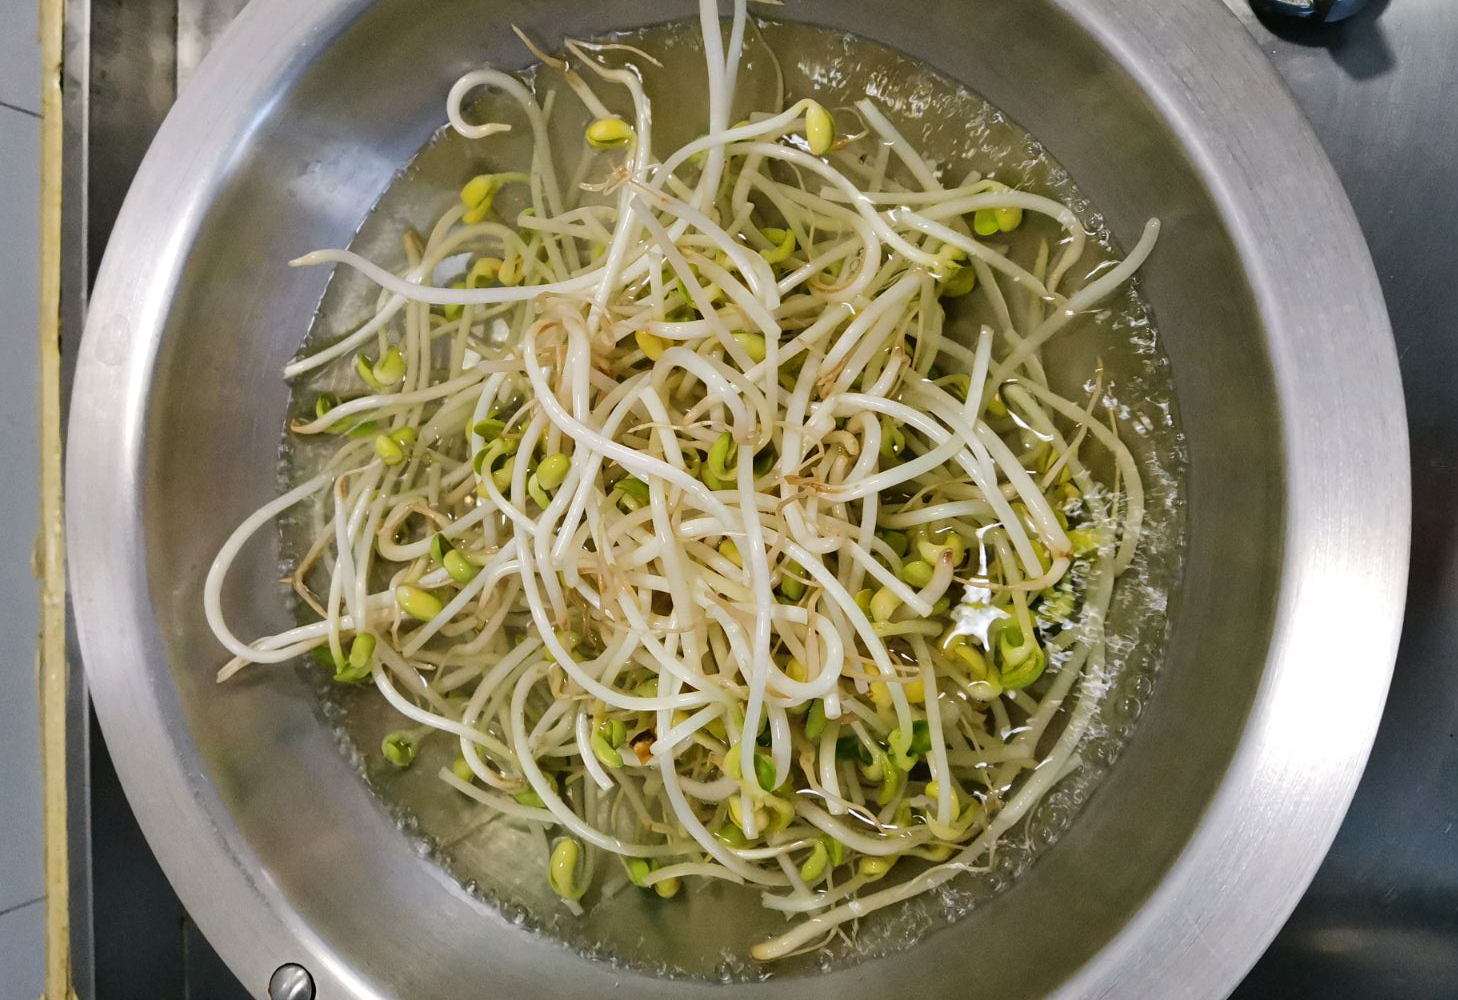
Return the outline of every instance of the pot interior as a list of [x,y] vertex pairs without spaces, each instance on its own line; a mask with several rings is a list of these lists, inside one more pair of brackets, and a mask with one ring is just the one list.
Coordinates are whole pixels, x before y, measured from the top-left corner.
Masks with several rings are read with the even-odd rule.
[[[653,24],[690,13],[679,3],[469,3],[384,0],[352,23],[265,108],[239,143],[231,174],[194,235],[157,359],[147,409],[145,522],[150,584],[174,684],[193,743],[261,875],[282,889],[300,924],[351,969],[361,995],[466,996],[484,989],[570,996],[612,981],[652,995],[683,995],[658,975],[757,980],[770,971],[735,958],[778,925],[749,892],[728,887],[668,903],[625,891],[578,920],[558,918],[530,845],[503,823],[480,828],[480,814],[433,778],[434,765],[397,775],[378,762],[377,739],[387,723],[371,704],[320,693],[315,674],[289,667],[255,668],[223,688],[212,681],[222,655],[202,615],[198,582],[235,523],[279,492],[281,430],[292,399],[279,373],[317,314],[316,337],[339,333],[368,293],[362,283],[284,264],[304,251],[353,243],[388,261],[401,224],[427,225],[481,154],[438,133],[450,83],[481,62],[508,69],[531,62],[507,24],[545,43]],[[1033,818],[1036,858],[1009,848],[990,871],[865,926],[857,947],[775,966],[764,987],[814,995],[876,995],[907,986],[941,995],[978,981],[1009,997],[1042,996],[1065,980],[1129,920],[1190,836],[1232,754],[1262,671],[1278,576],[1283,496],[1279,423],[1263,335],[1230,234],[1174,132],[1110,54],[1041,0],[884,6],[805,0],[773,14],[835,31],[767,25],[793,84],[845,47],[844,31],[881,43],[851,45],[860,68],[907,95],[910,119],[931,122],[926,141],[946,143],[977,101],[914,111],[920,64],[968,87],[989,101],[967,146],[1021,151],[1032,183],[1074,185],[1119,244],[1130,246],[1148,216],[1164,221],[1160,245],[1138,284],[1157,321],[1158,346],[1127,326],[1116,339],[1077,339],[1052,354],[1069,389],[1103,361],[1150,491],[1151,536],[1141,566],[1121,583],[1113,625],[1119,669],[1084,757],[1101,780],[1062,787]],[[228,619],[240,635],[277,631],[291,623],[277,574],[283,551],[271,537],[240,559],[225,597]],[[1143,303],[1132,297],[1120,306],[1137,322]]]

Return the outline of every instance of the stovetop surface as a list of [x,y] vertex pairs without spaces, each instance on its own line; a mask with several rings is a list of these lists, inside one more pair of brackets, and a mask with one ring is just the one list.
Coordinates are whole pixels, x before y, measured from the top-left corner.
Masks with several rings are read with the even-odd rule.
[[[1363,225],[1387,296],[1407,395],[1414,496],[1414,544],[1407,619],[1392,689],[1373,755],[1350,812],[1322,868],[1285,928],[1234,995],[1241,1000],[1320,998],[1348,1000],[1431,1000],[1458,997],[1458,570],[1453,513],[1458,492],[1458,252],[1452,245],[1458,222],[1458,4],[1449,0],[1375,0],[1351,21],[1325,26],[1259,19],[1240,0],[1227,0],[1278,67],[1326,145]],[[85,205],[85,218],[67,220],[67,301],[80,305],[133,172],[177,90],[244,0],[68,0],[68,107],[72,112],[67,138],[68,200]],[[75,835],[79,928],[74,959],[79,996],[107,1000],[141,995],[216,1000],[262,996],[262,984],[239,985],[188,919],[153,860],[120,791],[99,733],[91,730],[80,705],[76,738],[90,744],[90,774],[77,781],[88,824]]]

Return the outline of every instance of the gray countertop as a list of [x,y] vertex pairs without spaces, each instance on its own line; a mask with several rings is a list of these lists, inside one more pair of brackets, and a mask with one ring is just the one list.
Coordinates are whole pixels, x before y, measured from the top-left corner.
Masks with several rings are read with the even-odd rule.
[[[1456,0],[1375,0],[1353,20],[1330,26],[1260,21],[1238,0],[1227,0],[1280,69],[1316,127],[1352,197],[1386,291],[1407,391],[1415,504],[1413,561],[1407,624],[1389,702],[1369,768],[1336,843],[1294,916],[1236,994],[1239,999],[1418,1000],[1458,997],[1458,614],[1458,566],[1449,519],[1458,485],[1458,252],[1449,247],[1458,222],[1458,8]],[[68,101],[88,125],[68,135],[68,204],[83,204],[86,215],[67,222],[68,302],[78,306],[132,172],[182,79],[242,0],[69,0]],[[73,869],[89,888],[78,905],[78,993],[84,998],[130,997],[139,981],[157,998],[246,996],[190,926],[132,824],[99,738],[93,736],[91,780],[77,789],[91,824],[77,838]],[[1353,615],[1351,642],[1362,642],[1360,613]],[[1292,262],[1291,281],[1302,281],[1300,262]],[[84,745],[88,730],[83,716],[77,735]]]

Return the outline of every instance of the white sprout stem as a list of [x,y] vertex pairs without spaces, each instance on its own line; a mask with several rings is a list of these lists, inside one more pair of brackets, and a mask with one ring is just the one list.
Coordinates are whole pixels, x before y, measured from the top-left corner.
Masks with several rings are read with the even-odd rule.
[[229,537],[210,566],[204,585],[204,610],[210,626],[217,637],[234,655],[257,663],[276,663],[288,660],[313,647],[296,644],[272,650],[261,650],[238,639],[228,627],[223,616],[221,594],[228,570],[246,542],[264,525],[273,523],[284,511],[319,492],[333,482],[333,476],[326,474],[317,476],[261,507],[246,519]]
[[[1068,297],[1058,289],[1085,264],[1089,234],[1078,212],[1044,195],[971,174],[954,185],[876,101],[854,101],[864,132],[815,146],[823,108],[812,94],[733,124],[749,25],[746,0],[734,0],[726,34],[716,0],[701,0],[708,131],[673,150],[655,149],[651,56],[629,45],[565,41],[573,65],[530,48],[565,80],[543,90],[489,67],[466,73],[447,95],[446,118],[487,157],[504,124],[466,118],[478,89],[515,104],[532,128],[530,161],[493,177],[529,192],[520,213],[480,203],[469,187],[424,236],[404,239],[405,267],[387,268],[347,250],[318,250],[292,263],[350,266],[379,287],[372,314],[339,341],[289,362],[287,378],[317,372],[337,393],[290,430],[336,446],[319,474],[251,514],[222,546],[204,581],[204,614],[231,658],[218,677],[314,651],[342,682],[364,679],[409,728],[392,735],[395,751],[433,730],[449,734],[461,757],[440,779],[489,816],[524,826],[547,853],[549,831],[589,848],[576,876],[618,891],[604,854],[653,862],[629,867],[633,883],[667,893],[712,879],[761,886],[765,904],[798,922],[753,952],[764,961],[799,952],[857,918],[931,888],[982,861],[1053,784],[1079,767],[1078,748],[1103,690],[1106,609],[1143,533],[1144,499],[1137,460],[1097,411],[1099,390],[1082,406],[1050,387],[1042,348],[1126,282],[1150,254],[1159,227],[1152,221],[1126,260],[1099,267]],[[288,581],[319,619],[244,643],[223,620],[223,587],[244,543],[292,507],[310,499],[311,541]],[[632,113],[561,149],[554,95],[573,93],[595,120],[616,118],[594,87],[619,88]],[[954,276],[975,278],[989,325],[969,332],[943,298]],[[1059,241],[1034,233],[1035,254],[972,223],[985,210],[1014,228],[1026,211]],[[877,884],[862,863],[951,850],[954,859]],[[1089,440],[1112,457],[1113,481],[1101,483],[1080,449]],[[829,837],[848,855],[833,871],[817,871]],[[1018,661],[1006,639],[1014,627],[1038,658]],[[1021,661],[1045,674],[1010,680]]]

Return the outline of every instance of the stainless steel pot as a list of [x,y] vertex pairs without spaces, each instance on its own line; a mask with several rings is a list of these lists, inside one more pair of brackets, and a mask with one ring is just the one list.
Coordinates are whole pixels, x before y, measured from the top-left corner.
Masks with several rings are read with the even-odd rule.
[[[1212,0],[928,0],[897,3],[794,0],[783,16],[839,27],[891,44],[972,85],[1049,146],[1126,240],[1151,213],[1167,222],[1160,252],[1144,274],[1172,366],[1189,445],[1187,575],[1171,606],[1171,637],[1162,676],[1125,756],[1071,829],[1009,892],[912,948],[858,967],[728,988],[787,998],[996,993],[999,997],[1219,997],[1231,990],[1294,905],[1333,836],[1361,770],[1382,707],[1400,620],[1409,524],[1405,426],[1390,333],[1367,252],[1334,175],[1277,77],[1228,12]],[[481,61],[521,64],[509,22],[545,39],[637,25],[689,14],[685,0],[607,0],[592,4],[508,0],[485,7],[465,0],[254,0],[169,116],[130,192],[94,293],[75,383],[67,477],[70,566],[78,631],[106,741],[149,840],[189,910],[244,983],[260,993],[284,961],[308,967],[323,998],[602,995],[685,998],[722,988],[595,962],[522,930],[471,897],[412,849],[316,720],[312,691],[288,670],[222,691],[212,681],[219,653],[201,616],[200,581],[220,541],[244,514],[271,497],[286,388],[275,374],[294,350],[327,276],[286,271],[282,262],[307,247],[345,244],[377,196],[441,121],[441,97],[457,74]],[[243,563],[229,612],[243,630],[280,621],[268,552]]]

